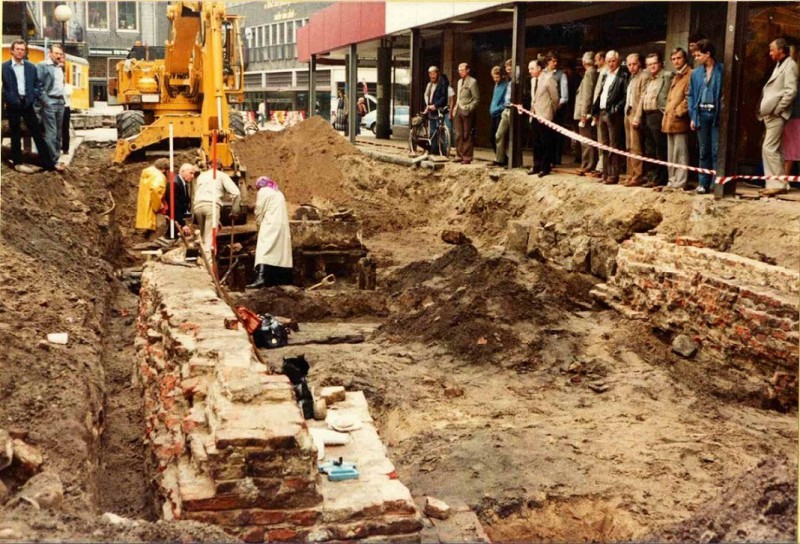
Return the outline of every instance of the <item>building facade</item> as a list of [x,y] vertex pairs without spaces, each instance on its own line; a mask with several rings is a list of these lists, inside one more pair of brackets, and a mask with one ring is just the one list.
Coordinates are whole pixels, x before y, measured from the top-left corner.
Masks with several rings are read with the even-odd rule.
[[[358,63],[374,49],[391,48],[387,56],[409,60],[411,73],[408,103],[412,111],[422,107],[428,66],[436,64],[455,82],[458,63],[469,62],[483,98],[477,113],[477,144],[488,147],[492,139],[487,97],[492,95],[491,68],[512,58],[520,83],[512,87],[517,103],[524,103],[524,95],[530,79],[526,77],[528,61],[552,51],[558,53],[573,96],[580,77],[580,56],[584,51],[617,50],[622,54],[659,52],[666,59],[677,46],[687,50],[691,39],[706,38],[716,44],[717,59],[725,64],[720,140],[720,171],[746,175],[759,173],[761,162],[761,140],[764,130],[756,115],[761,90],[775,64],[768,56],[769,41],[782,36],[796,51],[800,41],[800,3],[783,1],[743,2],[690,2],[668,1],[646,2],[469,2],[461,1],[401,2],[345,2],[315,15],[299,33],[300,59],[318,66],[321,60],[342,59],[355,49]],[[512,128],[513,165],[521,164],[521,150],[528,132],[521,126]],[[394,84],[388,73],[378,80],[379,112],[382,87]],[[404,36],[408,38],[405,46],[391,40]],[[384,17],[375,16],[383,9]]]
[[[156,45],[163,46],[168,36],[170,24],[166,16],[167,1],[146,2],[130,1],[40,1],[4,2],[4,11],[20,19],[9,26],[17,36],[9,36],[5,31],[6,25],[4,21],[4,42],[26,34],[30,43],[44,46],[53,42],[62,42],[62,31],[67,52],[87,59],[90,64],[90,100],[92,105],[107,103],[108,77],[114,75],[116,62],[126,57],[131,47],[138,42],[144,45]],[[55,9],[64,3],[72,9],[72,17],[63,25],[54,17]],[[22,13],[29,13],[28,18],[23,21],[21,17]],[[14,4],[13,9],[7,8]]]
[[[308,65],[297,61],[297,31],[307,24],[311,15],[331,4],[330,2],[287,2],[264,1],[260,2],[235,2],[227,4],[228,12],[243,16],[242,31],[245,56],[245,110],[267,113],[279,110],[313,112],[308,103]],[[330,86],[332,67],[322,67],[317,74],[319,86]],[[320,112],[328,112],[327,104],[319,103]]]

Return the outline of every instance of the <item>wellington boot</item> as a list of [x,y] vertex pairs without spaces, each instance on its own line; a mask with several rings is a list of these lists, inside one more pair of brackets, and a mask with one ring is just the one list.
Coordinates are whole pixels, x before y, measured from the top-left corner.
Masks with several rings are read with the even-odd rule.
[[267,277],[266,270],[267,270],[265,265],[256,265],[256,278],[254,282],[245,286],[248,289],[255,289],[263,287],[267,285]]

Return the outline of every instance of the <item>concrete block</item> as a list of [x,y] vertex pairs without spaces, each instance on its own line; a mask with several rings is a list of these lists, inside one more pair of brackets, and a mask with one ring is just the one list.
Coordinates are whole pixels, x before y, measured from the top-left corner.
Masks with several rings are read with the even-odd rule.
[[328,407],[335,403],[340,402],[345,400],[345,390],[343,386],[327,386],[320,389],[319,396],[326,401]]

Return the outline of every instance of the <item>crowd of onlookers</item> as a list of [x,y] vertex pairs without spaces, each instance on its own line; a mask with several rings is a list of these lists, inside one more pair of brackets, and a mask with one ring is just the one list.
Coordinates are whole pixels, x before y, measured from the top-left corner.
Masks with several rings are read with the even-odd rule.
[[[695,153],[690,148],[690,133],[696,133],[699,160],[692,166],[707,170],[698,174],[697,194],[713,191],[715,180],[710,171],[716,171],[721,116],[724,66],[716,59],[716,47],[709,39],[692,39],[688,51],[678,47],[669,53],[670,71],[660,53],[654,52],[645,55],[635,52],[623,56],[617,51],[586,51],[581,58],[583,74],[575,92],[571,93],[567,74],[559,68],[559,56],[553,52],[529,62],[530,86],[520,77],[515,83],[524,85],[524,104],[512,104],[513,61],[492,68],[493,92],[489,108],[493,146],[496,155],[494,165],[506,166],[509,130],[513,113],[523,114],[526,108],[534,114],[530,119],[533,160],[532,175],[545,176],[559,163],[567,140],[541,120],[576,129],[579,134],[604,146],[670,164],[661,164],[626,156],[582,142],[578,175],[595,177],[602,183],[641,187],[687,189],[690,159]],[[756,114],[765,126],[762,157],[765,176],[789,175],[794,161],[800,161],[800,99],[798,95],[798,68],[786,40],[779,38],[769,44],[769,54],[775,66],[763,90]],[[469,164],[473,157],[475,113],[480,101],[477,82],[470,74],[470,65],[463,63],[458,66],[459,76],[455,91],[436,65],[429,68],[429,82],[423,96],[432,134],[436,130],[439,109],[447,107],[455,129],[456,162]],[[787,180],[767,178],[764,194],[771,195],[787,192]]]
[[57,44],[50,45],[46,59],[35,65],[25,59],[27,52],[27,43],[23,40],[15,40],[11,45],[11,58],[2,64],[2,98],[3,118],[8,119],[10,132],[11,148],[10,162],[19,171],[29,173],[33,170],[24,164],[21,141],[22,137],[21,122],[25,122],[28,132],[35,142],[41,167],[48,170],[63,171],[65,166],[59,161],[61,154],[69,152],[70,98],[73,88],[65,79],[65,56],[62,47]]

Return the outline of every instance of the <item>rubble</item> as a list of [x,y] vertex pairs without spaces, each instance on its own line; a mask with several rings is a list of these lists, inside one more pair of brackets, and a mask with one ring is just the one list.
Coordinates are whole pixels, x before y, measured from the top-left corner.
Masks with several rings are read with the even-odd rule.
[[430,517],[443,520],[449,518],[451,514],[451,509],[449,505],[443,501],[440,500],[433,497],[427,496],[425,502],[424,513]]

